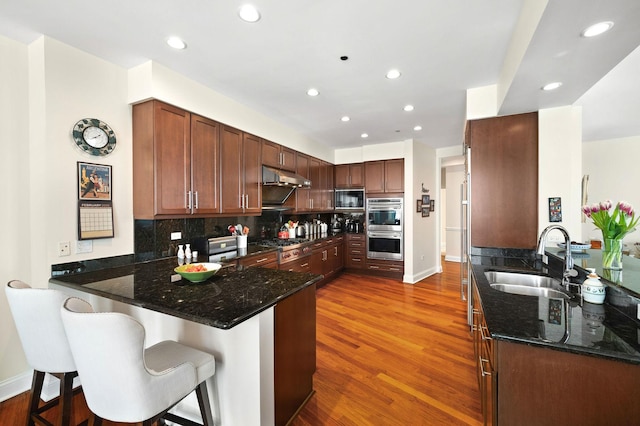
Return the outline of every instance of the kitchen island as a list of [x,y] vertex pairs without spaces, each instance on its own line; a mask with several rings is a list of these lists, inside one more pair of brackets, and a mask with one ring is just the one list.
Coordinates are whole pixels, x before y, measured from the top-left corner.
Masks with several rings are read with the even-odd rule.
[[[216,374],[208,383],[216,424],[233,425],[275,425],[279,404],[277,383],[282,383],[281,375],[288,375],[288,371],[277,371],[278,359],[278,330],[284,323],[286,332],[291,334],[290,324],[299,324],[297,346],[286,350],[299,350],[309,361],[302,371],[308,377],[306,383],[310,387],[315,364],[315,283],[322,277],[310,274],[288,272],[262,268],[242,268],[227,266],[207,281],[195,284],[182,280],[172,269],[178,265],[174,258],[126,265],[73,274],[59,274],[55,269],[49,286],[89,301],[97,311],[112,311],[125,313],[136,318],[146,327],[146,347],[163,340],[172,339],[211,353],[216,357]],[[199,420],[196,398],[192,395],[177,407],[183,414]],[[305,309],[292,309],[291,305],[298,306],[297,300]],[[305,318],[291,318],[291,311]]]
[[[549,261],[547,265],[541,263],[533,252],[495,249],[475,250],[470,258],[472,271],[473,332],[479,383],[482,399],[483,413],[488,424],[552,425],[556,424],[632,424],[640,415],[640,405],[635,394],[640,378],[640,322],[627,315],[612,303],[610,295],[615,294],[608,289],[605,304],[594,304],[583,301],[577,287],[571,287],[572,298],[540,297],[506,293],[492,288],[486,273],[494,271],[549,275],[557,277],[563,263],[555,250],[547,251]],[[584,278],[586,271],[579,267],[578,283]],[[633,303],[634,295],[625,293],[629,304]],[[613,290],[616,284],[608,283]]]

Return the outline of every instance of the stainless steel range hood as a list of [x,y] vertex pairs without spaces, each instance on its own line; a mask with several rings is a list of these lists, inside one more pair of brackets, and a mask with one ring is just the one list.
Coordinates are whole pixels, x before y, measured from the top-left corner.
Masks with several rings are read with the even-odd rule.
[[263,166],[262,173],[262,205],[263,209],[282,209],[283,205],[295,190],[297,188],[311,188],[311,181],[303,177],[290,172],[266,166]]

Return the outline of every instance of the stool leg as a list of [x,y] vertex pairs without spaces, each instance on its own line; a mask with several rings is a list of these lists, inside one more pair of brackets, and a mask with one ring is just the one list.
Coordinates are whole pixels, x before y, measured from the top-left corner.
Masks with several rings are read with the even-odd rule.
[[45,373],[40,371],[34,370],[32,381],[31,393],[28,412],[26,426],[34,426],[35,424],[32,418],[33,413],[37,413],[38,408],[45,375]]
[[196,389],[196,393],[201,413],[204,426],[212,426],[214,425],[212,412],[206,384],[206,381],[202,381]]
[[59,425],[63,426],[67,426],[70,424],[71,416],[71,408],[73,396],[73,379],[78,373],[74,372],[63,373],[59,378],[60,379],[59,414]]

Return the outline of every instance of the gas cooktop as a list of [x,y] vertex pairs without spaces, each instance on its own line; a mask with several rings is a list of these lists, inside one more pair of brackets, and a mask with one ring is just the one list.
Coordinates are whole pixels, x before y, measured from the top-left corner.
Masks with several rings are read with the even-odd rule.
[[308,243],[309,241],[305,239],[295,238],[293,239],[281,239],[261,240],[257,242],[257,246],[258,245],[269,247],[287,247],[298,246],[302,244]]

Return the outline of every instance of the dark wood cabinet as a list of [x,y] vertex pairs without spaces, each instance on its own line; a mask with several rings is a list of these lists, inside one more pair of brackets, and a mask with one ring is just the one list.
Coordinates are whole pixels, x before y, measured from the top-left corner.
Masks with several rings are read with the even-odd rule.
[[[311,193],[312,189],[304,188],[298,188],[295,192],[296,206],[295,210],[298,212],[305,212],[311,210]],[[305,178],[310,179],[309,160],[308,156],[298,152],[296,155],[296,173]],[[314,185],[313,180],[310,184]]]
[[319,287],[332,280],[344,267],[344,257],[343,252],[344,238],[341,234],[340,236],[330,237],[317,242],[312,245],[311,266],[311,272],[315,274],[321,274],[325,277],[316,285]]
[[275,348],[274,353],[274,386],[275,408],[275,425],[284,425],[288,423],[302,405],[313,392],[313,375],[316,369],[316,290],[315,285],[311,285],[289,297],[284,299],[275,306],[274,321]]
[[311,181],[311,185],[308,210],[313,211],[322,211],[323,188],[326,184],[326,175],[322,173],[321,162],[319,159],[313,157],[309,157],[309,177]]
[[273,269],[278,269],[278,255],[276,251],[272,251],[274,252],[262,253],[238,258],[237,264],[244,267],[263,267]]
[[365,234],[346,234],[345,255],[344,263],[346,268],[357,269],[362,269],[366,268],[366,245]]
[[364,163],[354,163],[352,164],[335,165],[335,188],[364,188]]
[[295,171],[296,165],[296,154],[295,150],[283,146],[274,142],[262,139],[262,164],[281,169],[292,171]]
[[471,245],[479,247],[503,247],[533,249],[537,245],[538,211],[538,113],[529,113],[468,121],[465,139],[466,143],[471,149]]
[[365,162],[365,188],[367,193],[399,193],[404,192],[404,159],[396,159],[394,160],[386,160]]
[[222,213],[227,213],[251,215],[261,213],[261,190],[260,186],[262,174],[261,149],[261,142],[259,138],[229,126],[223,125],[221,129],[220,145],[221,173],[223,180],[221,187],[221,207]]
[[172,217],[196,214],[214,214],[219,212],[219,196],[218,192],[219,172],[219,129],[220,125],[216,122],[162,102],[154,100],[133,105],[133,171],[134,217],[138,219],[151,219],[159,217]]
[[311,272],[311,263],[312,261],[311,256],[304,256],[306,257],[299,258],[295,260],[279,265],[278,269],[293,272]]

